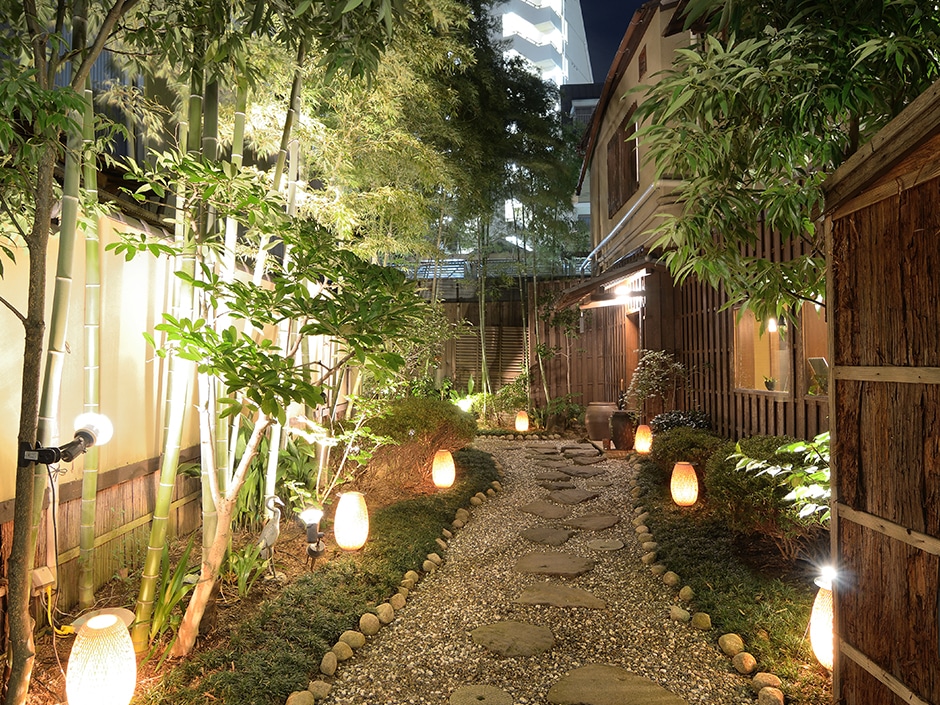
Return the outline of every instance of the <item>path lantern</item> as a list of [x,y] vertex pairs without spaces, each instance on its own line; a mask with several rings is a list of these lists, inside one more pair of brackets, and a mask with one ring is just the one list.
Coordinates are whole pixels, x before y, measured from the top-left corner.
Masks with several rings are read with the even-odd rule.
[[829,671],[833,669],[834,653],[833,617],[833,605],[832,582],[835,576],[835,571],[831,567],[827,567],[822,570],[822,575],[814,581],[819,588],[813,603],[809,625],[810,641],[813,652],[819,662]]
[[650,426],[645,424],[641,424],[637,428],[634,441],[634,448],[638,453],[646,455],[650,452],[652,444],[652,432]]
[[529,431],[529,418],[526,411],[522,410],[517,413],[515,420],[515,431],[521,433]]
[[347,492],[340,495],[334,518],[334,534],[336,542],[341,549],[352,551],[362,548],[368,538],[369,528],[369,517],[364,495],[359,492]]
[[446,450],[440,450],[435,453],[432,468],[432,480],[436,488],[445,489],[449,488],[454,484],[455,478],[455,465],[453,457],[450,451]]
[[694,505],[697,500],[698,494],[698,481],[694,468],[691,463],[685,462],[677,462],[674,467],[671,478],[670,487],[673,500],[678,506],[685,507]]
[[133,696],[137,676],[135,651],[127,626],[117,614],[103,613],[90,618],[80,627],[71,651],[67,668],[66,681],[67,700],[70,705],[127,705]]

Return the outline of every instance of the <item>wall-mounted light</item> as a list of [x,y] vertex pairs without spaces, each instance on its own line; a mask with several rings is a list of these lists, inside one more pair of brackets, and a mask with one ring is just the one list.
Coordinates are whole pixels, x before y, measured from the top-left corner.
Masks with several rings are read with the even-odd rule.
[[368,538],[369,526],[369,519],[367,507],[363,493],[357,492],[347,492],[340,495],[334,518],[334,536],[339,547],[345,550],[354,551],[362,548]]
[[818,660],[826,669],[831,671],[833,667],[834,655],[833,601],[832,584],[836,576],[836,571],[830,565],[822,568],[822,573],[814,582],[819,588],[813,603],[809,626],[810,642],[813,652]]
[[136,659],[133,644],[126,625],[115,613],[103,613],[88,619],[79,629],[69,657],[66,676],[66,692],[69,705],[127,705],[132,698],[136,684]]
[[670,487],[673,500],[678,506],[685,507],[694,505],[697,500],[698,494],[698,481],[693,465],[687,462],[677,462],[674,467],[671,478]]
[[435,453],[432,466],[432,480],[436,488],[444,489],[449,488],[454,484],[455,478],[455,465],[453,457],[450,451],[446,450],[440,450]]
[[766,330],[770,333],[774,333],[778,331],[778,324],[776,318],[772,317],[767,320],[766,325]]
[[313,507],[308,507],[299,514],[299,518],[304,522],[306,529],[306,535],[307,543],[306,552],[307,558],[313,561],[325,551],[325,545],[322,539],[325,533],[318,531],[323,514],[323,510]]
[[647,454],[651,451],[652,441],[652,432],[650,426],[645,424],[642,424],[637,427],[634,442],[634,449],[641,454]]
[[76,417],[74,424],[75,430],[73,439],[64,445],[57,447],[44,447],[38,445],[32,449],[28,443],[21,443],[18,456],[18,467],[27,467],[34,463],[47,465],[54,464],[60,461],[71,462],[93,446],[101,446],[108,442],[113,435],[113,426],[106,416],[94,413],[84,413]]
[[529,429],[529,418],[526,411],[522,410],[517,413],[515,420],[515,428],[516,432],[527,432]]

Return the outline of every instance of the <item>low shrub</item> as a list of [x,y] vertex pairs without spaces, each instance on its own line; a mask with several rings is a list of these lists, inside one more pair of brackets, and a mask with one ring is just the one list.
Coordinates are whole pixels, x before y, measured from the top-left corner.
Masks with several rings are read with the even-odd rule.
[[651,420],[650,425],[652,431],[658,434],[679,427],[686,427],[705,430],[711,430],[711,420],[707,413],[703,411],[688,411],[672,410],[657,415]]
[[467,445],[476,435],[477,425],[473,415],[462,411],[453,403],[433,398],[407,397],[390,403],[382,415],[367,422],[371,432],[391,439],[392,443],[378,448],[356,482],[360,489],[369,493],[370,501],[382,506],[415,494],[435,491],[429,475],[434,453],[442,449],[454,451]]
[[684,461],[689,462],[697,468],[700,472],[704,470],[710,456],[722,442],[720,438],[709,431],[681,426],[663,432],[654,436],[651,452],[651,457],[663,473],[668,476],[676,462]]

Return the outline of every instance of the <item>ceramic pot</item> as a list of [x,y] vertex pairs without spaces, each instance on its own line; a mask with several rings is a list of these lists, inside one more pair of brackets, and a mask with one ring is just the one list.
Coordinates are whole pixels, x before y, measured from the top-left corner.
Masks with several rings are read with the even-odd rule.
[[599,441],[609,440],[611,438],[610,425],[610,419],[613,412],[617,411],[617,405],[613,402],[589,402],[585,415],[585,425],[587,429],[588,438],[592,440]]
[[629,450],[633,447],[634,439],[634,428],[630,412],[618,410],[613,412],[610,418],[610,422],[611,438],[614,445],[617,450]]

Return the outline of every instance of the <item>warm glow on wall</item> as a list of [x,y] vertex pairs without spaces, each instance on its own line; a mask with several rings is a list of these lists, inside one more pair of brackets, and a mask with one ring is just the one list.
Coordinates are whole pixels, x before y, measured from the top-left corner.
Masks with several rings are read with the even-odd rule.
[[368,537],[369,529],[369,517],[364,495],[359,492],[347,492],[340,495],[334,518],[334,533],[335,539],[340,548],[351,551],[360,549],[365,543]]
[[136,684],[136,657],[127,626],[117,615],[106,613],[92,617],[81,626],[75,639],[69,659],[66,678],[66,692],[69,705],[127,705],[131,700]]
[[647,454],[651,451],[652,441],[652,432],[650,426],[642,424],[637,427],[634,442],[634,449],[641,454]]
[[814,600],[810,620],[809,630],[811,647],[815,656],[824,667],[831,671],[833,667],[834,657],[834,638],[832,581],[835,573],[833,569],[828,568],[823,570],[823,575],[814,581],[820,588]]
[[526,411],[519,411],[516,416],[515,423],[515,430],[518,432],[527,432],[529,429],[529,419],[528,415]]
[[698,480],[693,466],[687,462],[677,462],[674,467],[671,478],[670,488],[673,501],[679,506],[685,507],[694,505],[697,500],[698,494]]
[[444,450],[438,450],[434,456],[432,468],[432,480],[435,486],[442,489],[450,488],[454,484],[455,478],[455,465],[453,457],[450,451]]

